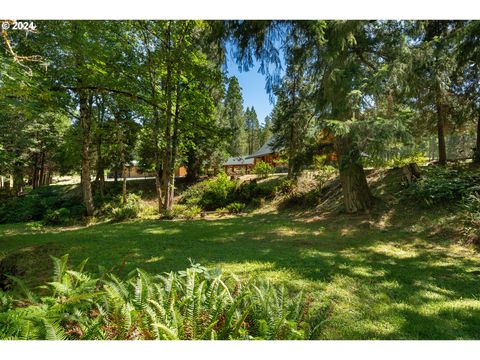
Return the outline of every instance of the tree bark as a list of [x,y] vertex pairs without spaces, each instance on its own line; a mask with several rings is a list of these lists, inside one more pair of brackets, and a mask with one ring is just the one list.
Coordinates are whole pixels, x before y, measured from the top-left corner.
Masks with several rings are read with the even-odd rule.
[[161,182],[161,176],[162,170],[160,166],[157,166],[155,173],[156,174],[155,179],[155,183],[157,196],[158,202],[158,209],[159,213],[161,213],[163,208],[163,200]]
[[178,81],[176,88],[175,111],[173,122],[173,133],[171,141],[170,165],[168,177],[168,183],[166,191],[166,201],[167,205],[166,209],[170,210],[173,205],[174,198],[175,180],[175,167],[177,150],[178,140],[178,133],[180,105],[180,84]]
[[338,158],[340,178],[344,200],[345,210],[349,213],[353,213],[370,209],[374,203],[374,198],[370,191],[362,164],[360,162],[360,152],[356,146],[350,142],[348,138],[343,137],[336,140],[336,149]]
[[161,178],[162,171],[161,157],[161,153],[159,141],[160,129],[161,124],[157,101],[158,100],[157,93],[157,78],[156,67],[153,61],[153,55],[149,47],[150,39],[146,28],[142,33],[144,42],[147,46],[146,47],[148,70],[150,86],[151,102],[153,108],[154,124],[153,134],[155,149],[155,185],[158,202],[158,212],[161,213],[163,208],[163,202]]
[[196,154],[196,150],[192,148],[188,150],[187,157],[187,173],[185,179],[186,182],[190,184],[196,182],[199,177],[200,173],[202,169],[202,163]]
[[172,91],[172,75],[173,65],[170,56],[170,40],[171,23],[169,23],[167,35],[167,59],[165,81],[166,112],[165,143],[166,141],[165,157],[163,167],[163,174],[162,178],[164,187],[163,191],[164,195],[163,210],[170,210],[172,206],[171,187],[172,149],[172,110],[173,106]]
[[87,216],[92,216],[94,212],[94,208],[91,183],[90,174],[90,156],[89,152],[90,148],[91,112],[87,94],[83,89],[77,94],[79,95],[80,115],[80,125],[82,137],[82,150],[81,155],[82,163],[81,176],[83,199],[86,210]]
[[441,104],[437,103],[436,108],[437,106],[437,130],[438,142],[439,160],[439,164],[441,165],[445,165],[447,161],[446,148],[444,129],[445,125],[445,120],[444,116],[445,116],[444,106]]
[[120,149],[121,153],[122,173],[123,182],[122,183],[122,201],[124,205],[126,203],[127,191],[127,169],[125,165],[126,160],[125,159],[125,153],[124,142],[125,140],[123,135],[123,131],[124,130],[120,129],[122,132],[120,143],[121,148]]
[[40,162],[40,173],[38,179],[39,177],[39,184],[37,185],[41,186],[45,185],[46,182],[44,176],[45,178],[45,153],[44,149],[41,153]]
[[24,178],[22,168],[21,166],[16,164],[13,168],[13,186],[16,197],[17,196],[21,195],[23,193],[24,183]]
[[34,163],[33,167],[32,180],[32,187],[33,189],[37,188],[38,184],[38,153],[35,153],[33,163]]
[[480,164],[480,111],[477,118],[477,127],[476,142],[476,146],[474,151],[473,162],[477,164]]
[[97,157],[96,176],[95,181],[102,197],[104,196],[105,180],[105,168],[104,161],[102,153],[102,137],[100,134],[97,139],[96,147],[97,149]]

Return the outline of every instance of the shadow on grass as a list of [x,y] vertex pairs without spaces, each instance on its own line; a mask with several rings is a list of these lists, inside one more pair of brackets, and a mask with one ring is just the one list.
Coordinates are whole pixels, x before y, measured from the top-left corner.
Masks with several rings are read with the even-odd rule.
[[[121,275],[139,267],[153,273],[183,269],[189,264],[188,258],[208,266],[221,265],[226,268],[240,269],[240,275],[248,277],[267,277],[280,274],[277,278],[291,288],[299,288],[319,294],[334,304],[333,312],[325,330],[325,337],[350,339],[365,338],[418,338],[427,339],[480,338],[480,283],[476,274],[480,266],[479,258],[468,253],[459,253],[444,239],[423,240],[418,233],[392,228],[381,231],[359,225],[360,218],[353,217],[338,221],[321,220],[308,222],[285,215],[260,214],[249,216],[217,220],[177,221],[143,221],[115,224],[104,224],[67,232],[7,235],[0,242],[9,253],[31,246],[31,253],[35,253],[35,245],[42,244],[42,252],[50,243],[54,255],[70,253],[73,265],[85,258],[90,258],[87,270],[95,271],[98,264],[115,271],[124,260],[126,264]],[[42,257],[37,264],[30,264],[26,275],[34,277],[52,265]]]

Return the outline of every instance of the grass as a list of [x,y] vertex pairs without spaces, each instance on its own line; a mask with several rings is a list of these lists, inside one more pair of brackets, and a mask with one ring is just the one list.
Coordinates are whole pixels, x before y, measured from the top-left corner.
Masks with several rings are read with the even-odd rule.
[[33,285],[48,279],[51,273],[51,262],[48,256],[69,253],[73,265],[85,258],[90,258],[87,270],[96,272],[98,264],[123,276],[138,266],[152,273],[184,269],[189,263],[188,258],[209,267],[220,267],[225,271],[231,271],[245,279],[263,277],[277,283],[283,283],[293,291],[304,290],[310,293],[315,303],[328,306],[328,318],[322,330],[323,339],[480,339],[480,270],[480,257],[475,249],[457,244],[451,240],[449,230],[438,231],[438,224],[448,220],[448,211],[443,210],[440,214],[403,213],[397,209],[395,213],[362,216],[318,217],[306,214],[278,213],[256,213],[245,216],[211,220],[177,221],[142,220],[115,224],[102,224],[78,228],[39,228],[35,223],[0,225],[0,246],[4,257],[21,256],[20,266],[26,279]]

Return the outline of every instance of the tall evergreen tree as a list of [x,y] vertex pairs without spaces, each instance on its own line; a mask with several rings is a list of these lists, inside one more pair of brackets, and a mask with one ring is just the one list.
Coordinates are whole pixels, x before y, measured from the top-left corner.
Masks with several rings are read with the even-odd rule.
[[[373,204],[374,199],[369,189],[363,167],[362,151],[356,135],[357,128],[366,127],[373,129],[373,125],[378,125],[385,135],[386,122],[381,121],[359,122],[366,108],[373,106],[369,100],[382,93],[386,96],[388,92],[386,87],[392,74],[392,69],[405,44],[401,30],[401,22],[361,21],[292,21],[287,23],[275,22],[259,22],[254,25],[247,22],[236,22],[230,23],[231,32],[239,48],[237,60],[246,67],[251,67],[254,56],[261,60],[260,70],[267,71],[269,64],[275,64],[277,69],[281,66],[278,49],[278,34],[287,33],[282,42],[282,46],[287,47],[293,42],[299,48],[297,62],[305,64],[305,70],[310,76],[311,81],[315,81],[315,86],[312,92],[318,117],[335,137],[335,146],[339,164],[340,176],[346,211],[353,212],[369,209]],[[269,80],[276,79],[270,75]]]
[[256,112],[253,106],[251,108],[247,108],[245,112],[245,122],[247,137],[248,151],[247,149],[248,154],[252,154],[255,151],[260,147],[260,131],[258,119]]
[[224,115],[229,126],[231,139],[228,151],[231,156],[239,156],[243,155],[248,151],[247,136],[245,129],[245,117],[243,103],[242,91],[237,78],[234,76],[229,79],[226,95],[224,102]]
[[412,37],[412,69],[409,79],[410,86],[413,91],[414,105],[420,112],[423,118],[434,119],[437,134],[439,163],[444,165],[447,160],[447,155],[445,135],[448,123],[452,122],[453,107],[452,86],[453,76],[457,69],[457,63],[454,55],[455,43],[454,33],[457,27],[461,26],[462,22],[452,21],[430,20],[423,22],[418,22],[414,28],[415,32]]
[[260,146],[261,146],[267,142],[272,136],[272,123],[271,116],[267,115],[264,120],[264,123],[261,125],[259,133],[259,140]]
[[480,65],[480,45],[480,21],[468,21],[462,29],[455,34],[457,62],[457,71],[455,93],[461,98],[465,111],[461,116],[476,122],[476,137],[475,146],[473,153],[473,161],[480,165]]

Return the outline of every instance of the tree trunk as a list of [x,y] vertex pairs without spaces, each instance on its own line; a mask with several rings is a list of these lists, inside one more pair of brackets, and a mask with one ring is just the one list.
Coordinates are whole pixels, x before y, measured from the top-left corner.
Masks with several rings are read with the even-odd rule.
[[143,39],[146,45],[148,70],[150,86],[150,90],[153,106],[154,126],[153,133],[155,148],[155,184],[158,202],[158,211],[160,215],[163,208],[163,202],[161,178],[162,169],[161,164],[161,151],[159,141],[160,128],[161,124],[159,111],[157,105],[157,69],[152,60],[153,56],[148,45],[150,42],[147,31],[142,31]]
[[33,167],[32,180],[32,187],[33,189],[37,188],[38,184],[38,153],[35,153],[33,163],[34,163]]
[[439,164],[444,165],[446,164],[447,159],[446,150],[445,136],[444,132],[445,122],[444,114],[445,116],[443,104],[437,104],[437,128],[438,142],[439,160]]
[[345,210],[349,213],[353,213],[370,209],[374,203],[374,198],[370,191],[366,178],[362,164],[360,162],[360,153],[358,149],[355,145],[350,143],[349,139],[344,137],[336,140],[336,149],[338,158],[340,178],[344,200]]
[[45,172],[45,151],[42,151],[41,154],[40,169],[39,180],[39,184],[37,185],[41,186],[45,185],[46,182],[44,178]]
[[94,208],[90,175],[90,158],[89,153],[90,141],[91,119],[91,113],[87,95],[84,90],[79,91],[80,119],[80,125],[82,137],[82,150],[81,155],[82,163],[81,176],[83,199],[87,214],[87,216],[92,216],[94,212]]
[[17,165],[14,165],[13,170],[13,184],[15,195],[18,196],[22,194],[23,192],[24,185],[24,181],[23,172],[21,166]]
[[105,180],[105,168],[104,163],[101,146],[102,142],[102,140],[101,136],[98,136],[96,147],[97,147],[97,165],[95,182],[96,182],[99,190],[102,197],[104,196]]
[[168,56],[166,68],[165,83],[166,111],[166,116],[165,139],[166,145],[162,179],[164,187],[163,191],[164,195],[164,199],[163,206],[164,210],[170,210],[172,206],[171,189],[172,186],[171,181],[172,173],[171,175],[172,161],[172,110],[173,106],[172,91],[172,70],[173,65],[170,58],[170,31],[171,23],[169,23],[167,35],[167,56]]
[[127,169],[125,165],[125,153],[124,149],[123,138],[121,140],[121,152],[122,172],[122,176],[123,180],[122,185],[122,201],[124,205],[126,203],[127,191]]
[[171,147],[170,164],[168,180],[168,187],[166,193],[166,202],[168,207],[165,209],[170,210],[173,205],[174,200],[175,178],[175,168],[177,151],[178,139],[178,127],[180,107],[180,82],[178,82],[176,88],[175,111],[173,125],[173,135],[171,141]]
[[474,150],[473,162],[477,164],[480,164],[480,111],[477,118],[477,127],[476,142],[476,146]]
[[190,184],[196,182],[200,175],[200,173],[202,169],[202,164],[196,153],[195,148],[194,150],[193,148],[188,150],[187,157],[187,173],[185,179],[186,182]]
[[44,171],[42,183],[42,185],[49,185],[48,178],[49,180],[49,171],[47,167]]
[[127,172],[125,152],[125,133],[122,122],[124,111],[121,107],[119,110],[114,113],[115,120],[116,124],[116,131],[119,133],[115,140],[119,143],[121,177],[122,177],[122,203],[124,204],[126,203],[127,189]]
[[159,165],[157,168],[155,172],[156,176],[155,177],[155,183],[157,196],[158,202],[158,208],[159,214],[162,212],[163,206],[162,187],[161,186],[161,177],[160,175],[162,171]]

